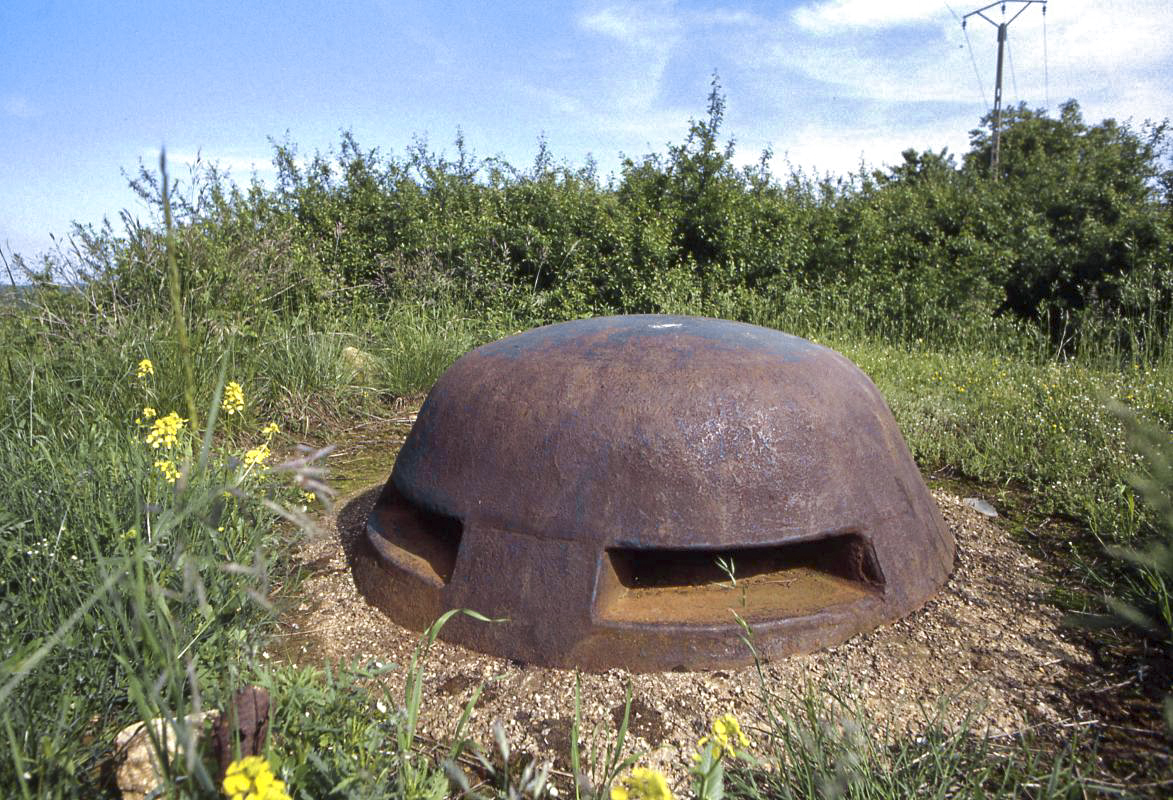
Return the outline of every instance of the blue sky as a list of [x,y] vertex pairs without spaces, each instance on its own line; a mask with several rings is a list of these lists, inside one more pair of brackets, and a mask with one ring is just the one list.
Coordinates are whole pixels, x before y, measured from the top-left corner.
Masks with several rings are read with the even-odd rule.
[[[166,146],[174,173],[181,177],[198,155],[227,169],[237,181],[272,178],[270,138],[290,138],[304,155],[336,148],[341,130],[352,130],[361,145],[402,154],[417,136],[449,153],[459,127],[474,153],[529,164],[543,135],[556,159],[580,166],[591,154],[604,174],[616,170],[620,153],[638,156],[682,140],[690,117],[703,117],[711,74],[718,71],[727,98],[726,133],[737,140],[739,161],[752,162],[769,145],[777,174],[793,166],[842,174],[865,162],[873,167],[896,162],[904,147],[965,150],[969,133],[993,99],[995,27],[973,19],[965,36],[957,17],[986,4],[981,0],[834,0],[690,2],[380,2],[368,0],[321,2],[121,2],[5,0],[0,10],[0,248],[32,256],[69,232],[71,221],[96,222],[123,209],[146,216],[121,174],[157,161],[160,146]],[[1091,122],[1110,116],[1136,123],[1173,116],[1173,3],[1169,0],[1050,0],[1045,21],[1037,4],[1011,25],[1004,99],[1042,108],[1075,97]]]

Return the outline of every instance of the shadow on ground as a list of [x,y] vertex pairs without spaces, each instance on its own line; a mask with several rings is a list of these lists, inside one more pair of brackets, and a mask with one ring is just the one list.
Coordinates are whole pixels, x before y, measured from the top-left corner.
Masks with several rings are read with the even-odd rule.
[[367,520],[382,490],[380,485],[364,491],[342,505],[337,514],[337,529],[339,541],[342,547],[356,587],[363,600],[376,608],[385,609],[392,601],[387,573],[381,568],[378,558],[366,535]]

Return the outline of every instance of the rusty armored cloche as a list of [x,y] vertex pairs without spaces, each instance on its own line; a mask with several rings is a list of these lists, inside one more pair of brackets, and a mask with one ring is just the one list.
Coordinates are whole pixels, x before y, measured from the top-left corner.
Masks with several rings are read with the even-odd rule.
[[797,337],[749,324],[681,316],[636,315],[580,320],[533,329],[475,349],[454,362],[430,391],[366,526],[377,567],[364,592],[396,622],[420,630],[449,608],[467,608],[508,621],[488,624],[458,615],[440,636],[479,651],[536,664],[594,670],[622,667],[640,671],[733,666],[751,661],[737,616],[749,623],[760,655],[778,657],[823,648],[912,612],[938,590],[953,568],[954,543],[878,390],[862,371],[837,352]]

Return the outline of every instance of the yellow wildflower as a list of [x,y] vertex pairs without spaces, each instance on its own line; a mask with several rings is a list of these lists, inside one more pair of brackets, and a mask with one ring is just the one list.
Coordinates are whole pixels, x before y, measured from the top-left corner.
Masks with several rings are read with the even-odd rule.
[[156,419],[147,433],[145,439],[147,443],[156,449],[160,447],[172,448],[177,442],[179,433],[183,428],[187,420],[181,417],[175,412],[171,412],[166,416]]
[[226,771],[222,786],[224,792],[230,800],[290,800],[284,782],[276,778],[269,763],[262,756],[250,756],[231,763]]
[[144,424],[144,421],[148,421],[158,416],[156,411],[153,407],[147,406],[143,408],[141,416],[135,419],[136,424]]
[[246,467],[250,467],[258,465],[262,465],[271,457],[271,452],[267,442],[247,451],[244,456],[243,462]]
[[317,497],[315,493],[311,491],[301,491],[300,494],[304,503],[307,505],[314,503],[316,501]]
[[610,793],[611,800],[672,800],[672,795],[664,775],[653,769],[641,767],[636,767],[617,784],[612,786]]
[[245,403],[242,387],[239,383],[233,381],[228,383],[225,387],[221,405],[221,409],[230,416],[243,411]]
[[[735,717],[731,714],[727,713],[715,719],[712,724],[712,735],[701,738],[698,742],[698,751],[704,751],[711,741],[714,746],[714,758],[719,759],[726,755],[730,757],[736,757],[736,748],[745,749],[749,747],[749,741]],[[700,752],[692,754],[694,763],[699,763],[702,759]]]
[[174,462],[169,459],[159,459],[154,462],[154,466],[158,469],[164,478],[169,483],[175,483],[180,474]]
[[261,430],[261,434],[269,436],[279,433],[279,426],[274,422],[270,422]]
[[749,742],[735,717],[731,714],[727,713],[715,719],[712,725],[713,737],[719,749],[719,754],[726,754],[732,757],[736,755],[735,746],[745,749],[749,746]]
[[154,375],[154,367],[152,362],[148,359],[144,358],[137,364],[136,377],[140,380],[144,380],[148,377]]

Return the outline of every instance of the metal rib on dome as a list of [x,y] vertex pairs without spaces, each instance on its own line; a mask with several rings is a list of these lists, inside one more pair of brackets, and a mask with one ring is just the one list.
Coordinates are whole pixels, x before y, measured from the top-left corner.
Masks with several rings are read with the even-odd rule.
[[510,621],[493,625],[453,618],[442,637],[481,651],[543,665],[597,669],[621,666],[637,670],[722,667],[750,661],[733,611],[753,626],[758,652],[772,658],[825,647],[913,611],[934,594],[952,570],[954,545],[879,391],[859,369],[831,349],[771,329],[714,319],[644,315],[582,320],[539,328],[477,348],[453,363],[430,391],[366,527],[381,568],[368,594],[399,624],[422,629],[447,608],[466,607]]

